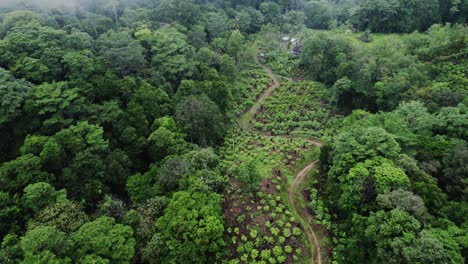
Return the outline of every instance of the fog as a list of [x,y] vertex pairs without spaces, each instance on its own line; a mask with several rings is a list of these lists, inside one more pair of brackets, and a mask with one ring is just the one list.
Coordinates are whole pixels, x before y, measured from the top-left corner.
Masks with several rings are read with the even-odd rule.
[[70,7],[74,7],[78,5],[79,0],[0,0],[0,8],[6,8],[23,7],[46,8],[51,8]]

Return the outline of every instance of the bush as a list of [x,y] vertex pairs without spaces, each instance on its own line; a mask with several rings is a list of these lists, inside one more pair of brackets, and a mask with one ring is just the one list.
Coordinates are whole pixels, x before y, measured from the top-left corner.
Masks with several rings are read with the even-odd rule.
[[254,261],[258,256],[259,254],[258,250],[254,249],[251,251],[251,256]]
[[281,244],[285,243],[286,238],[283,236],[279,236],[278,241],[279,244]]
[[250,231],[250,237],[254,239],[257,237],[258,233],[258,231],[254,229]]
[[273,227],[271,228],[270,229],[270,230],[272,234],[274,237],[279,236],[280,230],[278,228],[274,227]]
[[261,251],[261,258],[264,260],[268,259],[268,257],[269,259],[271,255],[271,251],[269,249],[265,249]]
[[301,235],[301,229],[297,227],[294,227],[293,230],[293,235],[296,236],[297,236]]
[[283,253],[283,251],[281,247],[279,246],[275,246],[273,249],[273,254],[276,256],[281,256]]

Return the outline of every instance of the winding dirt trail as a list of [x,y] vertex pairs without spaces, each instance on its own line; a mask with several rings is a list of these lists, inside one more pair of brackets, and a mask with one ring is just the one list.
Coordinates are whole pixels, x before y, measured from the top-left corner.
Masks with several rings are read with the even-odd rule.
[[269,76],[272,80],[274,82],[270,84],[260,95],[254,104],[254,105],[251,106],[249,110],[247,110],[241,118],[239,122],[240,127],[244,130],[250,130],[250,122],[252,121],[254,116],[258,111],[261,105],[262,105],[266,98],[270,96],[274,89],[275,89],[280,86],[280,82],[269,68],[257,62]]
[[[318,161],[313,161],[299,172],[288,190],[288,198],[294,212],[298,216],[311,247],[311,264],[322,264],[321,250],[319,241],[313,227],[314,220],[305,208],[301,208],[301,201],[303,205],[305,203],[301,187],[309,171],[315,167]],[[260,95],[252,107],[246,111],[239,121],[239,126],[244,130],[251,130],[251,122],[265,100],[265,99],[271,95],[274,90],[281,85],[273,72],[267,66],[260,64],[256,59],[256,61],[270,77],[273,81]],[[305,138],[318,147],[324,146],[322,142],[313,138]],[[278,137],[296,138],[294,136],[288,135],[283,135]]]
[[297,175],[294,181],[291,185],[288,191],[288,197],[291,204],[296,215],[298,215],[301,219],[301,223],[304,227],[304,231],[312,247],[311,250],[311,264],[320,264],[322,263],[320,243],[314,231],[312,224],[314,220],[312,218],[305,208],[300,208],[299,201],[304,199],[300,188],[310,170],[314,168],[319,161],[314,161],[301,170]]

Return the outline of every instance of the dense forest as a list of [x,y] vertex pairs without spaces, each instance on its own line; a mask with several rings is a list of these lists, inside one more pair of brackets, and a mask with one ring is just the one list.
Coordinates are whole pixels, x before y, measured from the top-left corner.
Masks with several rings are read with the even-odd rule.
[[468,0],[134,0],[83,0],[68,1],[0,0],[0,263],[10,264],[217,263],[229,264],[336,263],[465,263],[468,256]]

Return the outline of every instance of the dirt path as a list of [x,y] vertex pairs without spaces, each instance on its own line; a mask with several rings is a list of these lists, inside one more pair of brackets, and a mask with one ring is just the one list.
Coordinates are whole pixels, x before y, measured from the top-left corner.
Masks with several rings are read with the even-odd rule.
[[301,224],[303,225],[304,231],[311,245],[311,257],[311,264],[321,264],[322,262],[320,245],[311,223],[314,221],[309,213],[305,210],[300,208],[299,200],[304,199],[300,188],[310,170],[312,170],[316,165],[318,161],[314,161],[301,170],[297,175],[294,181],[291,185],[288,191],[288,197],[291,204],[296,215],[297,215],[302,219]]
[[[300,187],[305,179],[308,172],[314,168],[318,161],[314,161],[300,171],[294,181],[289,188],[288,191],[289,202],[290,202],[296,215],[298,216],[308,240],[309,240],[311,247],[311,264],[322,264],[321,251],[319,241],[314,231],[313,225],[314,221],[310,214],[305,210],[300,208],[300,202],[305,203]],[[274,89],[280,86],[280,82],[269,68],[261,64],[256,59],[256,61],[270,77],[273,81],[260,95],[252,107],[246,111],[239,121],[239,126],[244,130],[251,130],[251,122],[263,103],[267,97],[271,95]],[[318,147],[324,146],[322,142],[313,138],[305,138]],[[288,135],[278,136],[280,137],[295,138],[294,136]]]
[[269,76],[272,80],[274,82],[270,84],[260,95],[252,107],[244,113],[239,122],[240,127],[244,130],[248,130],[250,129],[251,121],[252,121],[254,116],[258,111],[261,105],[262,105],[266,98],[270,96],[274,89],[280,86],[280,82],[272,72],[271,69],[270,69],[265,66],[260,64],[263,69]]

